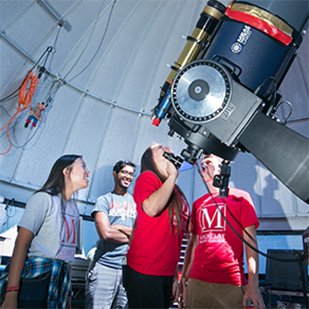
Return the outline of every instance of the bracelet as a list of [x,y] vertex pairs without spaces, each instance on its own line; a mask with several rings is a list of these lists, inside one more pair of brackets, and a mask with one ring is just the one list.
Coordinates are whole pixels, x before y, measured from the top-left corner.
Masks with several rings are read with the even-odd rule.
[[7,287],[6,290],[6,292],[15,291],[19,291],[19,286],[10,286],[12,287]]
[[69,291],[68,293],[68,297],[69,296],[73,297],[73,293],[74,295],[73,291]]

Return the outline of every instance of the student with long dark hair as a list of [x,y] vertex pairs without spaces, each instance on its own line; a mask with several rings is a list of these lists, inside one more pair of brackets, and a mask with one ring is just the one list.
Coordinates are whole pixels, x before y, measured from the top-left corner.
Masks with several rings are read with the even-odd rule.
[[[51,271],[50,281],[46,303],[46,307],[51,308],[61,308],[70,307],[70,300],[67,305],[67,300],[70,294],[70,263],[73,262],[77,241],[79,213],[76,203],[71,198],[75,192],[88,186],[88,178],[89,172],[81,156],[77,155],[64,155],[57,160],[54,164],[47,180],[41,189],[33,194],[26,205],[24,213],[18,225],[18,233],[12,258],[9,266],[6,292],[4,301],[1,308],[18,308],[18,295],[22,278],[35,278],[47,272]],[[0,289],[2,284],[5,280],[0,280]],[[5,279],[4,275],[1,279]]]
[[164,151],[171,152],[168,147],[156,144],[149,147],[144,153],[141,160],[141,173],[136,182],[133,196],[137,206],[137,215],[136,225],[127,255],[127,266],[124,266],[124,285],[127,292],[129,308],[168,308],[173,300],[177,286],[178,263],[180,256],[182,239],[186,230],[189,217],[189,208],[185,196],[177,185],[176,182],[178,175],[178,171],[172,163],[163,157]]

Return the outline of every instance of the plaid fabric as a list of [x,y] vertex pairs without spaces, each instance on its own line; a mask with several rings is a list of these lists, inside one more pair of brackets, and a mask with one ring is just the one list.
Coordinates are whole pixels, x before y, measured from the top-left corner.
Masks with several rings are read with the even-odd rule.
[[[47,308],[65,308],[71,281],[70,278],[69,264],[62,260],[54,259],[48,259],[40,257],[35,257],[28,259],[25,263],[21,278],[28,279],[35,278],[51,270],[51,275],[48,293],[47,304]],[[10,265],[8,265],[3,272],[2,276],[0,278],[0,292],[4,283],[8,278],[9,269]]]

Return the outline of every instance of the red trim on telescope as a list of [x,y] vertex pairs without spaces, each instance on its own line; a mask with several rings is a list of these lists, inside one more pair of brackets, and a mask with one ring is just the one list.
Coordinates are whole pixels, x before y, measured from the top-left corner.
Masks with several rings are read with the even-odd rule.
[[276,27],[259,18],[250,15],[239,11],[235,11],[230,9],[230,7],[227,7],[227,9],[225,13],[225,15],[232,19],[245,23],[262,31],[286,45],[290,44],[292,40],[292,37],[288,35]]

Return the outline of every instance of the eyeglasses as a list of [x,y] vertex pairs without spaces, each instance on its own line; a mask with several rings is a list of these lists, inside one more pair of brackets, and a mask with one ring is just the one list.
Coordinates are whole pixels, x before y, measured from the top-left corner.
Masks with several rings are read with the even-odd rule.
[[134,172],[129,172],[126,170],[121,170],[120,173],[123,173],[121,174],[129,176],[134,177]]

